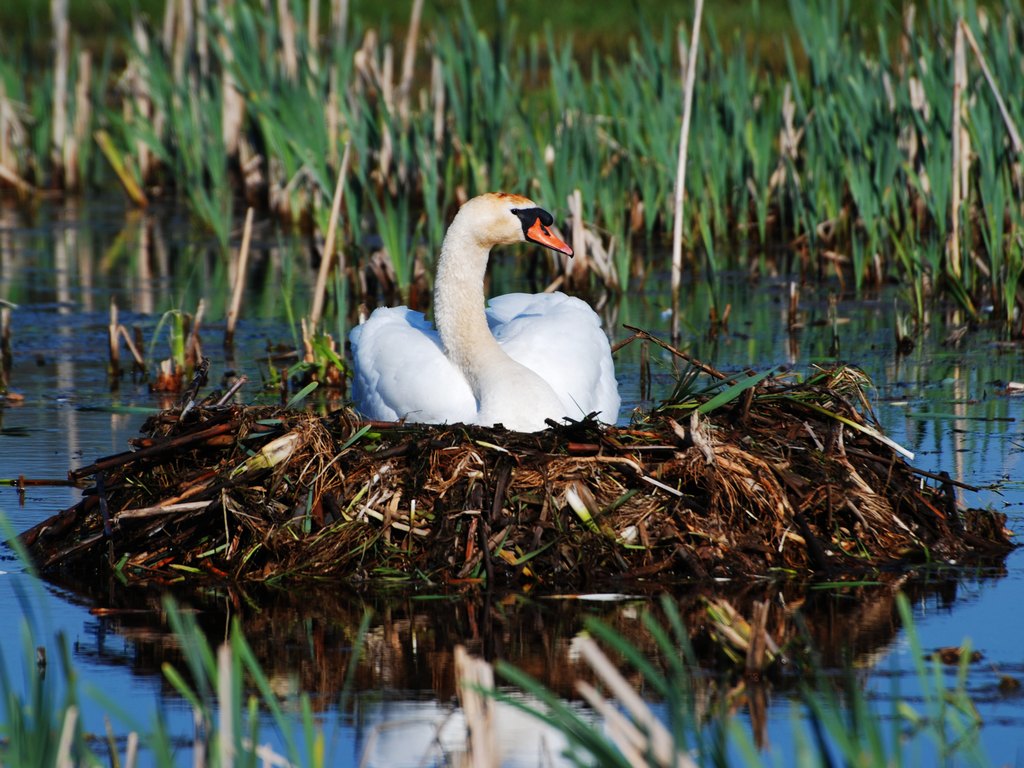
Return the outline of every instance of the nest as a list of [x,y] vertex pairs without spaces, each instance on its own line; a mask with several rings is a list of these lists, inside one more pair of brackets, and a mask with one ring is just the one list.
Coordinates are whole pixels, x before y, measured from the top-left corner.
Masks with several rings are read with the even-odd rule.
[[80,502],[23,533],[20,540],[44,575],[115,573],[128,582],[189,580],[270,581],[301,579],[445,584],[534,585],[557,591],[686,580],[811,573],[827,578],[927,563],[996,561],[1011,549],[1005,515],[958,505],[954,480],[910,467],[896,445],[881,435],[863,393],[868,382],[858,370],[843,366],[817,372],[802,383],[767,377],[722,405],[709,396],[688,396],[625,427],[607,427],[585,419],[529,435],[486,427],[367,423],[345,408],[327,416],[270,407],[212,406],[166,411],[148,420],[132,449],[71,472],[72,480],[92,481]]

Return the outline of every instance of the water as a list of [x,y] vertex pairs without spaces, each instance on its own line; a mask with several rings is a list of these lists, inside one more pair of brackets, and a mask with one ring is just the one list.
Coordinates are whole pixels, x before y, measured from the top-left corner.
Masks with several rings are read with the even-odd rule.
[[[137,413],[111,413],[98,406],[157,407],[166,404],[126,377],[112,393],[106,375],[108,305],[115,298],[125,325],[139,324],[149,339],[162,311],[206,301],[205,349],[217,373],[234,366],[250,375],[249,399],[277,397],[259,390],[267,377],[267,344],[292,343],[287,294],[301,315],[315,273],[303,246],[267,229],[258,230],[235,359],[226,361],[220,343],[230,268],[172,211],[128,212],[114,199],[80,209],[42,206],[30,222],[12,208],[0,208],[0,297],[14,303],[12,389],[24,398],[0,407],[0,477],[63,478],[68,469],[124,449],[145,418]],[[213,640],[226,637],[232,618],[240,621],[286,710],[306,691],[324,724],[335,765],[357,764],[364,750],[374,765],[417,764],[424,753],[457,750],[461,725],[455,701],[452,650],[457,643],[489,658],[506,658],[570,698],[575,677],[586,674],[574,644],[586,616],[599,616],[654,655],[638,620],[648,601],[559,601],[522,595],[354,593],[336,584],[312,590],[221,589],[177,594]],[[982,744],[996,765],[1024,759],[1024,694],[999,692],[1002,675],[1024,680],[1023,552],[1016,551],[1001,568],[883,577],[881,585],[807,591],[795,585],[758,582],[675,594],[680,610],[698,624],[704,597],[724,593],[742,610],[757,598],[800,608],[830,664],[852,654],[867,692],[888,712],[894,686],[915,705],[917,681],[904,632],[898,626],[891,593],[901,584],[911,597],[923,648],[957,645],[967,636],[984,657],[969,670],[968,687],[984,721]],[[1024,380],[1024,351],[984,330],[969,334],[959,346],[940,345],[954,319],[936,314],[922,343],[905,358],[893,355],[893,290],[880,296],[841,300],[837,306],[840,356],[863,367],[878,385],[871,402],[890,437],[916,453],[915,465],[981,488],[963,495],[971,506],[991,506],[1009,515],[1011,529],[1024,530],[1024,396],[1005,393],[1008,382]],[[19,630],[0,633],[0,650],[9,669],[25,665],[27,643],[46,646],[52,669],[58,671],[59,635],[66,637],[83,692],[106,703],[83,712],[88,730],[103,732],[102,710],[124,713],[119,724],[145,732],[157,711],[184,742],[192,738],[192,712],[159,672],[162,662],[180,663],[181,653],[168,632],[159,588],[124,590],[116,584],[58,585],[36,581],[15,559],[0,560],[0,623],[32,628],[31,642]],[[828,362],[833,341],[826,290],[803,290],[804,329],[795,339],[786,332],[787,285],[771,280],[753,286],[737,280],[724,283],[721,302],[733,305],[728,333],[705,335],[710,297],[700,285],[687,291],[688,352],[726,371],[787,365],[803,371],[813,362]],[[742,715],[776,755],[793,754],[793,720],[800,716],[792,678],[769,685],[765,720],[745,708]],[[0,508],[11,531],[23,530],[77,500],[78,490],[60,487],[29,487],[23,495],[0,487]],[[558,753],[558,736],[506,714],[509,764],[535,765],[546,751]],[[622,322],[662,331],[665,299],[648,291],[603,310],[616,338],[625,338]],[[339,718],[338,705],[357,625],[368,607],[375,611],[364,658],[356,670],[356,693]],[[617,356],[625,414],[639,402],[636,344]],[[654,392],[663,394],[673,380],[669,357],[654,356]],[[492,292],[527,288],[511,269],[494,274]]]

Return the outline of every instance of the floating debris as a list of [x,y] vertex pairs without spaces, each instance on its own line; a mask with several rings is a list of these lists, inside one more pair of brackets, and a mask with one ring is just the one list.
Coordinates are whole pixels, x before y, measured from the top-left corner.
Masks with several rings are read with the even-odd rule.
[[672,402],[626,427],[608,427],[586,419],[529,435],[489,427],[367,423],[345,408],[326,416],[288,409],[200,403],[149,418],[131,449],[70,472],[71,480],[91,483],[80,502],[22,533],[21,541],[44,575],[118,574],[126,581],[337,579],[353,584],[386,581],[456,584],[528,585],[559,592],[676,581],[814,574],[829,579],[915,565],[999,561],[1012,548],[1004,514],[960,506],[953,478],[913,468],[901,454],[910,453],[880,433],[863,392],[870,383],[859,369],[840,366],[812,372],[805,382],[778,376],[725,377],[702,393],[675,392]]

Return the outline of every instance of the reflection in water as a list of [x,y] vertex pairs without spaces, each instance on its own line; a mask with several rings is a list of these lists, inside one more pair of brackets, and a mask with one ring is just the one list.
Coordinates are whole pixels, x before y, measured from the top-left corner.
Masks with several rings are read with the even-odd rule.
[[[456,698],[454,650],[457,644],[492,662],[499,659],[511,662],[584,711],[574,684],[579,679],[595,682],[575,646],[589,616],[605,622],[662,670],[669,664],[641,620],[645,610],[660,614],[658,601],[642,597],[607,602],[511,594],[499,597],[477,592],[449,595],[400,595],[360,594],[323,586],[309,589],[226,589],[174,595],[181,607],[192,612],[212,645],[225,641],[233,620],[237,620],[283,706],[298,710],[300,693],[307,693],[316,712],[337,713],[357,734],[352,749],[380,765],[416,764],[423,755],[450,756],[465,746],[465,726]],[[813,648],[826,668],[871,668],[900,630],[893,596],[899,588],[913,600],[928,598],[945,607],[957,601],[957,580],[939,575],[884,577],[879,584],[820,590],[789,582],[682,589],[672,597],[688,627],[699,667],[694,670],[694,686],[701,712],[719,712],[722,706],[746,712],[762,744],[772,695],[796,689],[807,647]],[[94,618],[75,653],[99,663],[129,666],[135,675],[160,677],[163,663],[185,670],[179,646],[168,627],[160,589],[128,589],[113,584],[63,584],[88,598]],[[711,634],[705,600],[727,598],[742,616],[750,617],[754,601],[769,602],[768,633],[791,661],[771,669],[763,681],[747,680],[727,658]],[[498,732],[505,741],[510,763],[537,764],[537,755],[559,755],[562,737],[508,708],[498,716]],[[345,697],[360,622],[366,610],[372,612],[371,625]],[[638,687],[642,681],[631,668],[624,674]],[[112,632],[128,641],[126,645],[109,643]],[[164,694],[174,690],[163,680]]]

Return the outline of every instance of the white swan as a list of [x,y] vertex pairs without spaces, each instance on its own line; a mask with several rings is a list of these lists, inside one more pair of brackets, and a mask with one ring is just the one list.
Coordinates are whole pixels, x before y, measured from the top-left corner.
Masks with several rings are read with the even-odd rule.
[[443,240],[435,283],[434,308],[436,331],[422,314],[404,307],[375,309],[366,322],[350,331],[354,373],[351,394],[358,410],[370,420],[499,425],[525,433],[545,429],[545,419],[579,418],[596,411],[603,422],[616,422],[620,403],[609,344],[595,312],[581,300],[559,293],[502,295],[491,300],[486,312],[483,286],[489,251],[493,245],[531,241],[572,256],[572,249],[549,231],[553,216],[525,197],[502,193],[489,193],[469,200],[459,209]]

